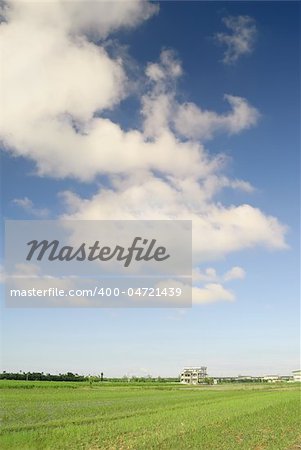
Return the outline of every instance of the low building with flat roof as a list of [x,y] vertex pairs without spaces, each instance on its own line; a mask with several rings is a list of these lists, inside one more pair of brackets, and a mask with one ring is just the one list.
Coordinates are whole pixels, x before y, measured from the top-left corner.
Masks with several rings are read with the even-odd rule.
[[292,370],[293,377],[293,381],[296,382],[301,382],[301,369],[293,371]]
[[280,381],[280,379],[279,375],[266,375],[263,377],[263,381],[265,381],[271,383],[275,382]]

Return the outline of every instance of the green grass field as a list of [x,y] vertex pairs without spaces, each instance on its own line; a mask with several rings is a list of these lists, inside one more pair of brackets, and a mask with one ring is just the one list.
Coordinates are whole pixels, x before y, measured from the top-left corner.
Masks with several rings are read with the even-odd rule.
[[296,450],[301,448],[300,428],[300,387],[294,384],[264,385],[224,385],[192,388],[175,384],[140,383],[135,384],[95,383],[92,387],[84,383],[7,381],[0,381],[1,406],[2,408],[0,448],[21,450],[34,449],[74,449],[95,450],[99,449],[126,450],[158,449],[179,450],[183,449],[226,450],[244,449],[253,450]]

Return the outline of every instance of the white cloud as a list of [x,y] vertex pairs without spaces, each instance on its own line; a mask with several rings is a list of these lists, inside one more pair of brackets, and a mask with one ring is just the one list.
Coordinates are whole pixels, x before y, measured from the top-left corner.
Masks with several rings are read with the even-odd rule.
[[50,212],[47,208],[39,208],[35,207],[32,201],[27,197],[23,197],[25,198],[17,198],[13,200],[13,203],[24,209],[24,211],[33,216],[41,219],[45,218],[49,216]]
[[238,266],[235,266],[224,275],[224,281],[231,281],[235,279],[244,279],[246,274],[244,269]]
[[[112,32],[123,27],[133,27],[156,12],[157,8],[145,2],[96,2],[90,11],[84,2],[70,2],[54,1],[45,3],[11,2],[13,6],[0,27],[0,36],[4,63],[2,73],[2,107],[6,113],[0,125],[0,136],[7,150],[15,155],[27,157],[35,162],[39,175],[60,178],[73,177],[81,181],[93,181],[98,174],[107,174],[108,184],[89,198],[82,198],[73,192],[67,191],[61,194],[66,208],[65,218],[95,219],[191,219],[193,223],[193,256],[195,265],[221,258],[231,253],[258,246],[279,249],[285,248],[285,228],[278,220],[247,204],[225,206],[217,201],[217,195],[225,188],[237,189],[250,193],[254,188],[246,181],[227,177],[224,172],[226,160],[223,155],[212,156],[204,147],[203,141],[214,137],[216,133],[236,134],[256,124],[260,113],[243,98],[231,95],[225,97],[232,110],[224,114],[205,110],[193,103],[180,103],[177,94],[176,83],[182,72],[181,64],[172,51],[164,49],[158,62],[147,64],[141,105],[142,126],[125,131],[118,123],[104,117],[104,112],[117,107],[120,101],[126,97],[129,83],[122,57],[114,58],[106,52],[104,39]],[[221,285],[224,280],[216,279],[212,278],[203,288],[196,287],[195,295],[199,302],[233,299],[233,294]],[[15,201],[22,207],[36,209],[27,198]],[[239,277],[237,272],[226,277]],[[102,39],[96,45],[94,37]]]
[[[190,298],[192,300],[192,304],[209,304],[218,302],[223,301],[232,302],[235,300],[235,296],[233,292],[228,289],[224,288],[222,284],[218,282],[209,282],[204,284],[204,286],[194,285],[192,287],[179,280],[170,280],[166,281],[162,281],[157,285],[163,288],[167,285],[169,287],[180,288],[182,291],[182,295],[178,300],[180,307],[189,307]],[[165,299],[163,304],[167,305],[169,301],[171,302],[171,306],[175,306],[177,301],[174,297],[167,301],[167,304]]]
[[258,121],[259,115],[258,111],[253,107],[249,105],[247,101],[243,98],[231,95],[225,95],[225,98],[230,105],[232,109],[229,113],[219,115],[215,112],[204,110],[198,107],[193,103],[186,103],[178,106],[174,121],[175,121],[176,130],[181,134],[186,137],[198,139],[211,139],[215,133],[224,131],[230,134],[236,134],[255,125]]
[[195,264],[221,258],[233,252],[257,246],[282,249],[286,246],[284,241],[285,227],[278,222],[276,218],[264,215],[261,211],[247,204],[227,207],[214,202],[214,195],[210,189],[206,190],[207,177],[204,183],[199,182],[192,178],[178,179],[160,179],[149,173],[144,172],[138,177],[129,177],[125,178],[117,177],[113,178],[111,188],[102,188],[92,197],[88,199],[81,198],[70,191],[61,194],[68,212],[64,218],[88,219],[151,219],[187,219],[193,221],[193,254]]
[[194,304],[203,304],[214,303],[219,301],[223,301],[234,302],[235,298],[234,294],[230,291],[224,288],[221,284],[217,283],[208,283],[203,288],[197,287],[192,287],[192,296]]
[[[115,107],[127,94],[128,81],[121,58],[112,59],[102,45],[96,45],[85,36],[82,26],[72,21],[73,3],[79,12],[82,7],[85,25],[90,17],[92,29],[95,24],[95,16],[86,13],[87,8],[83,2],[64,2],[55,1],[46,5],[26,2],[13,4],[15,8],[7,16],[7,22],[0,25],[0,36],[2,43],[2,53],[5,63],[2,73],[2,106],[6,113],[0,125],[0,135],[7,149],[16,155],[28,157],[36,163],[38,174],[59,178],[66,177],[75,177],[83,181],[89,181],[99,174],[135,173],[142,170],[160,171],[171,175],[201,177],[208,173],[213,173],[221,163],[221,157],[211,158],[200,142],[181,140],[173,131],[174,127],[186,136],[201,139],[220,130],[236,133],[254,124],[256,120],[256,110],[248,105],[245,100],[232,96],[227,96],[234,112],[222,117],[215,114],[199,135],[185,120],[181,128],[178,116],[188,114],[187,108],[176,101],[175,81],[182,73],[181,65],[171,50],[164,50],[161,54],[159,63],[149,63],[145,71],[149,81],[142,99],[142,115],[144,119],[144,130],[134,129],[125,132],[118,124],[102,116],[102,112]],[[121,8],[118,21],[112,19],[112,26],[127,26],[129,21],[123,20],[128,2],[116,2],[113,16]],[[148,18],[153,9],[147,3],[135,2],[140,17]],[[203,121],[201,109],[199,109],[199,120]],[[144,7],[146,14],[140,14]],[[103,27],[99,24],[100,33]],[[134,19],[132,25],[138,22]]]
[[[39,173],[56,177],[73,176],[83,179],[92,178],[96,173],[103,172],[114,166],[114,162],[122,152],[123,145],[133,149],[134,156],[141,143],[141,137],[135,132],[125,134],[118,125],[108,120],[95,118],[96,113],[114,107],[127,93],[127,80],[121,59],[110,58],[103,45],[96,45],[85,36],[82,25],[73,20],[73,12],[76,8],[78,20],[94,26],[97,19],[101,20],[98,25],[100,33],[105,33],[108,25],[112,28],[134,25],[156,11],[156,7],[145,2],[92,2],[92,13],[84,2],[68,2],[54,1],[48,3],[10,2],[11,9],[6,14],[6,22],[1,22],[0,33],[2,58],[5,62],[1,75],[1,104],[5,114],[0,126],[1,139],[6,147],[15,154],[27,157],[36,162]],[[127,170],[126,158],[124,156],[117,170]],[[93,7],[100,8],[100,14],[93,14]]]
[[198,266],[193,270],[192,277],[193,281],[197,283],[201,282],[210,283],[219,283],[232,281],[238,279],[244,279],[246,274],[245,270],[241,267],[235,266],[228,271],[224,275],[219,275],[213,267],[209,267],[202,271]]
[[229,16],[223,18],[223,22],[230,32],[226,33],[217,33],[215,36],[218,42],[226,46],[226,49],[224,54],[223,61],[226,64],[233,64],[243,55],[252,53],[257,35],[257,30],[255,20],[249,16]]
[[182,74],[181,64],[172,51],[168,50],[164,50],[161,54],[159,63],[152,63],[147,66],[146,74],[150,81],[150,85],[151,89],[142,97],[142,113],[144,117],[144,133],[147,137],[158,138],[167,129],[173,129],[179,134],[184,137],[202,141],[212,139],[216,133],[226,132],[228,134],[236,134],[255,125],[259,119],[260,115],[256,108],[250,105],[245,98],[227,94],[224,97],[231,107],[230,112],[223,114],[219,114],[213,111],[204,110],[192,102],[186,103],[179,103],[176,98],[175,82]]
[[164,49],[166,50],[162,50],[159,63],[148,63],[146,70],[146,74],[149,79],[157,84],[156,85],[157,90],[164,88],[165,84],[161,85],[157,83],[162,82],[170,82],[178,78],[183,73],[181,63],[176,57],[176,53],[169,49]]
[[192,278],[194,282],[215,282],[219,280],[219,277],[215,269],[211,267],[206,268],[203,272],[197,267],[193,270],[192,274]]
[[15,19],[28,22],[34,27],[37,24],[58,29],[62,29],[71,34],[77,35],[79,34],[88,36],[91,39],[102,39],[107,37],[111,33],[124,28],[133,28],[148,19],[159,11],[159,6],[148,2],[147,0],[130,0],[109,1],[97,0],[92,1],[78,0],[42,0],[33,3],[26,0],[7,0],[6,3],[9,8],[5,8],[4,13],[10,20]]

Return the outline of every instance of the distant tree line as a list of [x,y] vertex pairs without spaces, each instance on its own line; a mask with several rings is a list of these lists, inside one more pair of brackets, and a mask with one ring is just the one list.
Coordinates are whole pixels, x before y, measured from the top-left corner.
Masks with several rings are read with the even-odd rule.
[[98,376],[88,376],[80,375],[76,373],[69,372],[62,374],[52,374],[41,372],[26,372],[22,371],[16,372],[5,372],[0,373],[0,379],[13,380],[36,381],[68,381],[76,382],[89,381],[90,385],[93,382],[100,382],[104,381],[109,382],[163,382],[178,382],[180,378],[167,378],[147,376],[146,377],[130,376],[131,377],[125,376],[121,378],[104,378],[103,372]]
[[0,374],[0,379],[12,380],[43,381],[86,381],[89,377],[84,376],[71,373],[73,372],[68,372],[65,374],[52,374],[41,372],[22,372],[22,371],[14,373],[12,372],[5,372],[5,371]]
[[126,375],[121,378],[108,378],[106,379],[107,381],[132,382],[179,382],[179,377],[153,377],[150,375],[143,377],[139,377],[134,375],[132,376],[126,376]]

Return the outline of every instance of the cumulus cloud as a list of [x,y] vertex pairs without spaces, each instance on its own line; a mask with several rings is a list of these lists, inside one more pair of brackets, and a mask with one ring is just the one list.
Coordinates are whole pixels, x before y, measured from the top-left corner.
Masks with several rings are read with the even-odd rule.
[[145,0],[117,1],[108,2],[103,0],[85,1],[79,0],[75,1],[63,0],[44,0],[34,3],[27,0],[7,0],[3,5],[2,14],[7,18],[9,22],[14,20],[30,23],[34,28],[37,24],[59,30],[63,30],[71,34],[76,35],[80,34],[96,40],[105,38],[111,33],[124,28],[133,28],[148,19],[159,11],[159,6]]
[[231,95],[225,95],[225,100],[231,105],[231,111],[225,114],[218,114],[212,111],[204,110],[198,107],[193,103],[187,103],[178,106],[175,118],[175,125],[178,132],[187,137],[199,139],[211,139],[215,133],[224,131],[230,134],[236,134],[255,125],[257,123],[259,116],[259,112],[253,107],[243,98]]
[[202,271],[198,267],[194,269],[193,268],[192,277],[192,278],[194,282],[215,282],[219,280],[219,277],[215,269],[211,267],[209,267]]
[[[1,50],[4,61],[1,84],[2,88],[1,96],[2,106],[6,113],[0,125],[0,136],[5,146],[16,155],[21,155],[29,158],[36,162],[39,174],[59,177],[72,176],[84,179],[93,178],[96,173],[108,171],[114,164],[116,157],[121,156],[121,162],[117,170],[128,169],[125,154],[127,148],[132,149],[134,159],[141,142],[141,136],[134,131],[125,135],[119,126],[111,121],[95,117],[97,113],[112,108],[126,96],[127,88],[127,79],[121,58],[114,59],[108,55],[104,44],[96,45],[84,30],[97,28],[101,35],[121,27],[136,25],[158,9],[154,6],[142,1],[126,2],[91,2],[92,9],[84,2],[68,2],[58,1],[37,3],[11,1],[5,12],[6,16],[0,27]],[[93,15],[93,8],[98,8],[99,12]],[[74,14],[78,19],[74,21]]]
[[238,266],[235,266],[224,275],[224,280],[226,281],[230,281],[236,279],[244,279],[246,274],[244,269]]
[[[206,110],[194,103],[180,103],[176,84],[183,72],[181,63],[173,51],[164,49],[157,62],[149,62],[146,67],[141,100],[141,126],[126,130],[117,122],[107,118],[106,111],[116,109],[128,93],[129,79],[122,55],[114,58],[107,50],[106,38],[117,30],[136,26],[157,12],[157,6],[143,1],[123,2],[93,2],[90,10],[85,2],[56,1],[35,3],[11,1],[3,11],[5,18],[0,27],[1,48],[3,60],[1,101],[5,115],[0,125],[0,137],[7,151],[35,162],[38,175],[59,178],[73,177],[80,181],[94,181],[98,174],[106,174],[108,182],[91,197],[84,198],[69,190],[60,194],[65,207],[64,219],[191,219],[193,223],[193,259],[195,265],[222,258],[231,253],[259,246],[275,249],[285,249],[285,227],[277,219],[246,203],[226,206],[218,202],[218,194],[227,188],[250,193],[255,189],[247,181],[229,178],[225,173],[226,159],[223,155],[211,155],[204,145],[204,141],[213,138],[217,133],[236,134],[256,125],[260,113],[244,98],[229,93],[225,97],[231,109],[223,114]],[[222,283],[243,276],[237,269],[220,279],[211,273],[203,286],[195,286],[194,295],[198,303],[211,302],[218,299],[232,301],[234,294],[224,288]],[[239,26],[231,19],[224,23],[246,42],[243,27],[251,27],[249,20],[240,19]],[[30,199],[25,198],[14,201],[20,206],[37,213]],[[227,59],[238,59],[233,48],[246,48],[246,45],[228,44],[231,50]],[[241,49],[239,55],[248,52]]]
[[194,304],[207,304],[214,303],[218,301],[223,301],[234,302],[235,298],[234,294],[229,290],[225,289],[221,284],[217,283],[208,283],[203,288],[197,287],[192,287],[192,298]]
[[25,198],[17,198],[13,200],[13,203],[20,207],[27,213],[30,215],[41,219],[46,218],[49,216],[50,212],[47,208],[39,208],[35,207],[33,202],[27,197],[23,197]]
[[204,110],[193,102],[179,103],[176,98],[176,93],[175,84],[177,80],[182,74],[182,69],[181,64],[172,51],[168,50],[164,50],[161,54],[159,63],[151,63],[147,66],[146,74],[149,79],[151,88],[142,98],[142,113],[144,117],[144,134],[148,137],[158,137],[168,128],[173,130],[182,137],[194,139],[200,141],[211,139],[218,133],[225,132],[228,134],[236,134],[255,125],[259,119],[260,115],[256,108],[250,105],[247,100],[241,97],[228,94],[224,96],[225,100],[229,103],[231,110],[227,113],[223,114],[219,114],[213,111]]
[[206,191],[206,181],[202,183],[192,179],[176,180],[170,178],[166,181],[149,173],[140,174],[140,178],[129,178],[123,179],[116,177],[112,182],[111,188],[102,188],[91,198],[85,199],[69,191],[61,194],[68,212],[64,217],[79,219],[147,219],[151,220],[160,219],[181,219],[192,220],[193,238],[193,255],[195,263],[208,261],[221,258],[233,252],[260,245],[264,247],[281,249],[285,248],[285,227],[279,223],[275,217],[267,216],[258,209],[247,204],[227,207],[214,202],[211,191]]
[[[175,82],[182,72],[181,63],[170,50],[163,51],[159,62],[147,64],[146,72],[149,82],[142,100],[143,130],[135,129],[124,131],[119,124],[102,116],[103,111],[114,108],[126,95],[128,80],[121,60],[110,57],[103,46],[88,40],[79,26],[77,33],[70,34],[68,20],[52,22],[52,15],[29,14],[34,4],[25,2],[21,14],[18,8],[12,10],[0,28],[3,58],[6,62],[2,72],[2,105],[6,113],[0,125],[0,135],[7,149],[17,155],[28,157],[35,162],[38,174],[56,177],[75,177],[84,181],[93,180],[97,174],[109,174],[135,172],[139,170],[155,170],[178,176],[201,176],[206,172],[212,172],[220,162],[220,158],[209,158],[200,140],[208,137],[221,130],[236,133],[255,124],[257,116],[255,108],[250,107],[245,100],[232,96],[226,96],[234,110],[226,116],[209,113],[210,118],[195,105],[180,105],[175,98]],[[58,8],[60,1],[52,4],[56,16],[62,14],[65,19],[66,11]],[[198,112],[197,123],[190,121],[191,107]],[[183,142],[173,128],[184,136],[200,139]],[[19,55],[15,59],[10,55]],[[136,2],[141,10],[140,2]]]
[[202,270],[198,267],[193,270],[192,277],[193,281],[197,283],[199,282],[212,283],[219,283],[231,281],[238,279],[244,279],[246,274],[244,269],[238,266],[234,266],[228,271],[222,275],[218,275],[215,269],[211,267],[209,267],[204,270]]
[[146,72],[147,77],[152,81],[157,83],[156,87],[156,91],[163,89],[164,91],[165,84],[162,85],[158,84],[160,82],[170,82],[176,79],[183,74],[181,63],[177,58],[175,52],[169,49],[163,49],[160,55],[160,61],[157,63],[150,63],[147,65]]
[[215,36],[218,42],[226,47],[224,54],[223,61],[226,64],[233,64],[242,56],[252,53],[256,39],[257,33],[257,29],[255,21],[251,16],[229,16],[223,18],[224,25],[228,28],[229,32],[217,33]]
[[[235,294],[230,290],[225,288],[221,283],[217,282],[209,282],[204,284],[203,286],[197,285],[192,286],[192,289],[189,285],[182,281],[176,280],[168,280],[167,285],[171,287],[178,288],[182,289],[182,297],[179,297],[179,306],[183,307],[188,306],[192,296],[192,303],[197,305],[214,303],[222,301],[231,302],[235,301]],[[166,281],[163,281],[159,283],[158,282],[158,286],[164,288],[166,285]],[[176,305],[175,304],[176,299],[172,298],[168,301],[172,302],[172,306]],[[185,300],[183,303],[183,297]],[[187,302],[185,306],[185,301]]]

